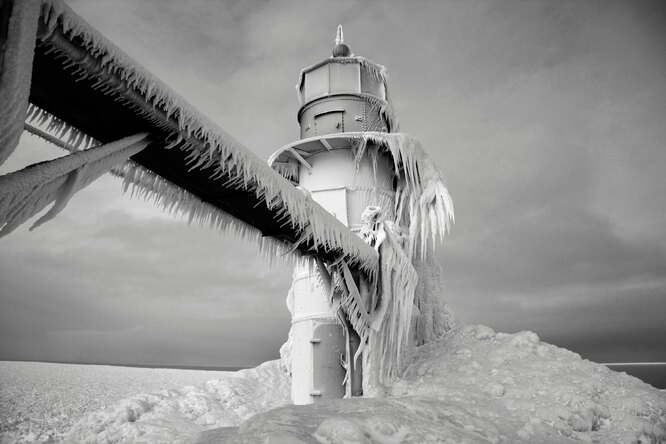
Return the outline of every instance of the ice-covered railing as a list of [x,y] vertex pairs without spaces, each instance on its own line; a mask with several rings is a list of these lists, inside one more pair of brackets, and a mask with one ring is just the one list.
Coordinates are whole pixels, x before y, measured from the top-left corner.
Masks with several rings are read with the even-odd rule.
[[[151,202],[160,207],[167,213],[177,216],[186,216],[188,223],[197,222],[201,225],[209,225],[211,229],[232,234],[237,237],[257,244],[266,261],[271,262],[293,249],[293,245],[287,244],[268,236],[264,236],[257,229],[205,202],[193,194],[145,168],[130,159],[128,159],[108,170],[109,174],[122,180],[122,189],[124,193],[129,193],[131,197],[138,197]],[[25,128],[28,132],[50,143],[71,153],[80,152],[77,142],[85,141],[84,146],[91,148],[102,144],[91,138],[83,137],[75,128],[71,128],[69,141],[64,140],[48,132],[26,123]],[[33,123],[46,122],[44,116],[49,114],[31,105],[28,115],[34,116]],[[15,223],[0,230],[0,237],[7,234],[19,224]],[[41,207],[35,207],[34,214],[53,199],[45,201]],[[51,122],[59,122],[57,118],[51,116]],[[286,255],[287,260],[296,257],[292,255]],[[49,124],[51,130],[58,127]]]
[[[63,63],[63,69],[75,78],[97,80],[93,87],[119,102],[169,136],[167,148],[183,150],[190,169],[208,169],[214,173],[213,178],[224,180],[224,185],[252,192],[270,209],[283,224],[290,224],[300,236],[298,246],[308,245],[320,252],[332,252],[341,256],[370,275],[375,275],[377,266],[377,254],[326,211],[269,168],[266,164],[118,48],[77,15],[62,0],[46,0],[30,2],[13,2],[10,31],[19,34],[18,38],[9,38],[4,49],[5,66],[19,66],[2,72],[2,94],[12,106],[0,110],[0,121],[10,121],[12,134],[18,128],[22,129],[27,107],[26,82],[30,83],[31,63],[35,36],[39,22],[38,39],[53,43],[50,48]],[[262,246],[266,243],[260,231],[210,205],[137,165],[130,164],[124,167],[126,186],[135,185],[146,195],[152,196],[168,208],[176,207],[188,212],[190,219],[232,229],[242,236],[256,238]],[[74,143],[87,146],[86,139],[67,123],[40,113],[37,118],[59,135],[69,131]],[[14,149],[17,139],[4,143],[0,150],[7,155]],[[7,84],[20,87],[13,91]],[[296,247],[288,244],[287,249]]]

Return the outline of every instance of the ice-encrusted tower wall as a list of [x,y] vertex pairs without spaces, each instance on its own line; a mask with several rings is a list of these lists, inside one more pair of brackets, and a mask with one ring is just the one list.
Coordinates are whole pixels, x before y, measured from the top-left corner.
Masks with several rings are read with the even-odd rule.
[[[391,132],[395,125],[387,95],[385,68],[366,59],[354,56],[342,40],[340,27],[333,56],[303,70],[297,86],[301,105],[298,115],[301,139],[278,150],[269,161],[272,167],[290,179],[353,231],[359,231],[362,225],[361,215],[367,206],[374,205],[383,208],[391,220],[395,193],[393,163],[388,155],[371,156],[366,154],[373,151],[373,142],[368,142],[362,158],[356,158],[356,148],[362,132]],[[361,394],[361,370],[359,358],[350,374],[352,381],[345,385],[346,370],[343,366],[358,345],[358,338],[349,324],[330,308],[330,294],[323,286],[317,270],[304,265],[296,267],[288,304],[292,313],[291,348],[292,395],[295,404],[308,404],[323,399],[342,398],[347,390],[352,396]]]

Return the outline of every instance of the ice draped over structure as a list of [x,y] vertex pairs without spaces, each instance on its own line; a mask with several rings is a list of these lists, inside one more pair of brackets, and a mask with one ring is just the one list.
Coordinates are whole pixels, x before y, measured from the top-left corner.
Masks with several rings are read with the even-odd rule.
[[[379,252],[378,277],[375,281],[358,283],[343,259],[332,267],[320,266],[324,276],[325,286],[329,288],[333,309],[342,308],[361,339],[361,348],[355,359],[363,356],[363,393],[370,396],[381,395],[384,385],[398,377],[409,362],[414,347],[434,340],[452,327],[454,320],[441,295],[444,283],[440,265],[432,257],[432,247],[449,231],[454,220],[453,203],[438,168],[416,139],[402,133],[361,132],[330,135],[321,138],[346,137],[353,141],[352,150],[357,169],[362,158],[367,155],[374,166],[380,157],[388,154],[393,164],[396,187],[394,196],[385,196],[376,188],[364,191],[363,205],[377,205],[375,214],[367,220],[359,235]],[[268,162],[274,166],[288,162],[289,146],[272,155]],[[285,173],[285,177],[297,177],[301,165],[293,163],[295,169]]]
[[32,225],[31,230],[52,219],[65,207],[71,196],[120,163],[147,146],[149,142],[148,133],[141,133],[112,143],[82,151],[44,163],[33,165],[22,170],[2,176],[0,178],[0,238],[6,235],[54,201],[52,208]]
[[[166,150],[179,150],[185,153],[189,170],[212,170],[223,185],[249,191],[274,213],[279,223],[292,226],[298,234],[298,245],[309,245],[312,250],[334,252],[370,276],[376,275],[377,254],[331,215],[273,171],[260,159],[131,58],[79,17],[61,0],[10,1],[9,21],[11,37],[3,51],[4,67],[13,67],[2,71],[1,97],[12,106],[0,108],[0,120],[6,125],[0,150],[5,159],[13,152],[27,117],[56,138],[68,140],[61,147],[87,149],[99,143],[71,124],[36,107],[28,107],[28,95],[35,39],[46,42],[53,35],[62,35],[70,42],[75,41],[82,50],[74,54],[57,45],[48,48],[61,60],[65,72],[74,78],[96,81],[94,88],[121,104],[162,132],[169,134],[161,147]],[[295,250],[295,246],[266,235],[250,224],[232,216],[202,200],[196,195],[160,177],[150,170],[131,161],[121,162],[113,170],[123,176],[125,190],[131,189],[144,197],[153,199],[167,210],[186,215],[189,220],[207,224],[257,243],[265,257],[271,260],[276,258],[291,259],[300,255],[285,254]]]
[[[386,68],[343,50],[334,62],[338,64],[359,64],[379,85],[379,94],[360,93],[377,120],[367,122],[371,129],[358,134],[345,133],[353,138],[352,150],[357,163],[368,157],[375,166],[382,156],[391,158],[395,184],[394,194],[365,187],[366,202],[380,205],[381,211],[370,217],[361,238],[291,183],[301,163],[282,153],[298,154],[292,148],[271,158],[270,167],[80,18],[61,0],[4,1],[2,14],[8,24],[0,61],[0,163],[14,151],[24,127],[72,153],[66,157],[34,165],[0,178],[0,228],[3,235],[53,202],[53,207],[38,221],[37,225],[57,215],[72,195],[107,171],[123,178],[123,189],[152,200],[167,210],[256,242],[266,257],[280,260],[313,256],[329,277],[330,292],[341,296],[332,302],[347,311],[354,329],[361,335],[369,365],[378,381],[394,378],[402,368],[410,340],[410,324],[418,333],[417,344],[438,336],[439,311],[418,298],[420,268],[427,269],[429,247],[444,236],[453,221],[453,204],[437,167],[415,139],[397,132],[398,122],[388,94]],[[112,100],[152,130],[129,136],[121,132],[116,139],[100,141],[70,122],[29,103],[36,41],[61,64],[60,71]],[[270,212],[276,225],[291,227],[297,238],[288,242],[216,207],[192,191],[179,186],[129,158],[150,147],[168,152],[175,150],[183,154],[188,173],[205,172],[219,186],[243,190]],[[302,96],[304,77],[302,73],[298,88]],[[414,306],[420,315],[411,316]]]
[[[338,313],[342,326],[349,324],[360,337],[360,348],[350,357],[347,345],[347,381],[353,378],[354,364],[362,355],[363,395],[381,395],[383,385],[397,378],[408,362],[415,345],[427,342],[444,333],[453,321],[443,301],[424,293],[425,285],[419,285],[419,273],[435,280],[431,285],[442,288],[443,282],[437,264],[428,256],[436,242],[444,237],[453,222],[453,204],[438,168],[416,139],[398,131],[398,120],[390,99],[386,68],[365,58],[353,55],[350,48],[343,43],[342,30],[339,26],[333,56],[302,70],[296,87],[301,107],[298,116],[302,139],[281,148],[269,158],[269,164],[286,178],[312,192],[324,207],[343,220],[379,253],[378,276],[373,281],[352,273],[344,260],[319,265],[319,273],[333,313]],[[298,376],[307,385],[308,374],[303,371],[311,353],[313,362],[318,353],[306,340],[319,344],[317,330],[331,323],[318,305],[308,308],[307,299],[322,297],[313,283],[306,287],[296,282],[307,277],[297,269],[290,306],[301,307],[298,313],[292,311],[293,351],[288,353],[290,361],[296,359]],[[308,390],[296,389],[292,394],[296,403],[312,402],[324,392],[318,386],[326,387],[319,364],[312,362],[312,395],[308,398]],[[358,219],[364,208],[363,225],[359,230]],[[355,170],[353,178],[340,170]]]

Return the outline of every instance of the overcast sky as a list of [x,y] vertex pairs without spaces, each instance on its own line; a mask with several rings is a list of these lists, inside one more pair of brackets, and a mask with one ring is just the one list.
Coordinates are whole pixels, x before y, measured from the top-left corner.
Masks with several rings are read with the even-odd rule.
[[[446,268],[448,302],[459,317],[469,323],[483,323],[501,331],[535,330],[543,339],[603,362],[666,361],[666,3],[654,1],[352,2],[82,1],[68,2],[81,16],[262,158],[298,137],[296,83],[300,69],[329,56],[338,23],[344,26],[345,40],[356,53],[386,66],[402,131],[420,139],[442,170],[455,203],[456,224],[449,239],[435,252]],[[255,247],[164,214],[150,203],[121,195],[120,181],[106,176],[76,195],[60,216],[30,234],[27,223],[0,242],[0,359],[14,359],[185,365],[251,365],[276,357],[291,323],[284,301],[292,277],[289,266],[270,267],[259,258]],[[1,169],[3,173],[62,153],[25,133],[18,150]]]

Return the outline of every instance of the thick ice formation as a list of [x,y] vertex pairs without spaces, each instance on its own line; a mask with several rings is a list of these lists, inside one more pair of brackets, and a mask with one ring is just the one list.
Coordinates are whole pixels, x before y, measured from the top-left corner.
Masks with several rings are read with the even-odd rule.
[[379,273],[376,281],[372,282],[361,281],[358,287],[344,261],[337,266],[336,274],[340,298],[332,297],[333,311],[342,308],[361,340],[360,348],[353,359],[357,360],[361,352],[363,357],[363,392],[367,397],[382,384],[396,377],[403,368],[404,351],[407,346],[412,315],[413,300],[418,276],[409,258],[403,250],[405,241],[398,232],[394,223],[385,220],[380,207],[369,206],[363,214],[364,225],[359,234],[365,241],[379,252]]
[[66,433],[80,420],[95,412],[120,403],[125,398],[133,398],[142,393],[157,393],[186,386],[202,386],[210,380],[228,378],[232,372],[226,371],[122,367],[102,365],[86,365],[31,362],[0,361],[0,444],[57,442],[63,440]]
[[[301,443],[557,443],[596,442],[607,444],[666,443],[666,394],[634,378],[580,358],[577,354],[542,342],[534,333],[502,334],[482,325],[455,328],[436,341],[419,348],[403,377],[390,387],[384,398],[356,398],[332,401],[308,406],[289,406],[289,377],[276,360],[253,369],[240,371],[202,385],[163,390],[150,394],[137,394],[84,417],[65,435],[69,442],[117,443],[122,442],[160,443],[164,442]],[[10,429],[3,430],[3,438],[20,437],[18,442],[44,442],[36,421],[41,421],[45,431],[53,428],[53,419],[46,416],[34,418],[30,435],[17,435]],[[94,381],[86,381],[83,365],[79,377],[65,384],[73,398],[84,399]],[[60,404],[49,410],[50,397],[42,396],[38,411],[59,413],[69,410]],[[66,437],[50,434],[58,441]],[[108,372],[123,370],[105,367]]]
[[206,431],[195,442],[217,442],[214,438],[224,436],[228,442],[239,443],[271,442],[326,444],[416,443],[555,443],[596,442],[612,444],[666,443],[666,394],[632,377],[611,371],[605,366],[581,359],[577,354],[540,341],[532,331],[513,334],[496,333],[486,326],[457,327],[438,340],[420,348],[403,377],[391,386],[387,398],[356,398],[323,402],[309,406],[287,406],[256,415],[242,424],[237,430]]
[[[449,308],[443,291],[445,287],[443,267],[432,254],[428,254],[424,260],[417,258],[413,259],[413,265],[419,277],[414,296],[414,309],[418,312],[412,325],[411,333],[414,347],[430,342],[438,338],[453,328],[459,323],[454,314]],[[406,350],[411,355],[415,350]]]
[[[379,252],[379,273],[375,280],[352,276],[344,260],[327,269],[319,266],[323,274],[333,273],[333,279],[324,279],[330,282],[332,310],[342,309],[361,339],[359,353],[363,352],[364,395],[377,395],[383,390],[382,385],[397,377],[408,362],[411,353],[409,339],[413,339],[411,346],[428,342],[446,331],[433,315],[433,304],[422,291],[418,304],[432,311],[423,313],[424,319],[419,321],[422,313],[419,308],[412,319],[415,289],[420,278],[411,261],[418,261],[425,280],[434,264],[427,260],[427,254],[438,238],[442,239],[453,221],[453,204],[436,165],[415,139],[400,133],[365,132],[346,135],[356,142],[352,149],[357,165],[367,155],[376,166],[379,156],[389,151],[398,185],[390,207],[384,210],[375,206],[368,207],[363,217],[366,224],[359,235]],[[369,200],[386,201],[382,196],[369,196]],[[439,278],[436,293],[441,292],[443,282]],[[409,337],[410,330],[416,333]]]
[[[70,152],[74,152],[100,145],[101,143],[64,121],[52,115],[46,111],[30,103],[25,119],[26,121],[25,129],[51,143]],[[45,129],[43,130],[28,124],[34,124]]]
[[[20,10],[11,16],[11,21],[22,38],[8,41],[3,54],[5,62],[18,63],[23,90],[29,87],[30,60],[35,41],[29,38],[34,32],[40,14],[44,26],[39,38],[47,41],[56,30],[85,50],[86,58],[72,60],[55,46],[50,47],[63,61],[63,68],[76,78],[87,78],[96,81],[95,87],[170,134],[166,148],[183,150],[188,153],[187,160],[191,168],[212,168],[215,178],[224,178],[227,184],[251,191],[288,224],[302,234],[300,242],[312,242],[317,248],[339,252],[350,263],[362,269],[370,276],[376,273],[377,255],[343,225],[314,202],[305,196],[253,154],[114,45],[78,16],[61,0],[44,0],[40,2],[17,2],[32,5],[28,14],[22,14]],[[259,231],[188,195],[185,203],[171,199],[186,195],[166,181],[155,180],[149,192],[171,207],[176,205],[189,213],[190,219],[231,229],[242,236],[248,236],[254,239],[273,256],[292,250],[294,246],[265,240]],[[17,129],[22,129],[28,96],[5,86],[13,81],[12,72],[2,71],[2,93],[10,95],[12,107],[0,109],[0,120],[11,123],[13,138]],[[90,146],[89,138],[66,123],[33,108],[30,115],[55,132],[63,136],[69,132],[71,146]],[[111,72],[121,83],[122,88],[109,86],[104,79]],[[138,181],[145,186],[145,177],[152,174],[134,165],[133,172],[141,171]],[[8,153],[15,147],[9,144]]]
[[408,243],[405,250],[411,259],[417,253],[425,260],[429,245],[434,245],[437,239],[442,240],[454,221],[453,204],[443,179],[436,165],[417,140],[403,133],[365,132],[359,133],[359,143],[354,148],[356,158],[360,159],[363,155],[378,156],[382,150],[367,150],[368,142],[384,148],[390,152],[398,182],[394,204],[397,223],[408,227]]
[[[389,213],[397,215],[395,222],[408,228],[409,242],[406,248],[410,258],[417,254],[424,260],[429,246],[442,239],[449,230],[454,220],[453,204],[442,175],[432,159],[423,148],[419,141],[404,133],[369,132],[350,132],[327,135],[311,139],[349,139],[357,168],[364,157],[369,157],[375,166],[379,157],[388,153],[393,163],[393,169],[397,185],[396,195],[390,199],[390,208],[382,208],[387,217]],[[289,145],[277,151],[269,159],[267,163],[290,180],[297,180],[300,164],[295,161]],[[386,201],[385,196],[371,196],[370,199]],[[363,184],[369,186],[373,184]]]
[[[52,0],[45,3],[42,16],[48,27],[59,26],[69,38],[79,40],[89,55],[100,60],[103,68],[116,74],[131,89],[139,92],[154,109],[163,111],[165,117],[160,117],[160,113],[147,117],[158,125],[172,132],[171,141],[173,148],[187,151],[190,168],[212,168],[215,172],[213,177],[225,177],[228,183],[252,191],[277,213],[284,216],[285,221],[303,232],[302,242],[312,241],[316,245],[331,250],[340,250],[346,258],[372,274],[376,267],[376,255],[357,239],[349,234],[347,229],[324,210],[297,190],[292,185],[270,169],[267,165],[174,92],[101,35],[74,13],[61,0]],[[190,217],[196,220],[215,223],[219,220],[225,220],[220,225],[225,227],[229,226],[244,236],[250,235],[269,248],[276,245],[261,241],[262,234],[255,230],[249,230],[247,225],[226,218],[215,209],[207,205],[196,205],[195,211],[190,211]],[[170,126],[169,118],[175,119],[177,126]],[[86,76],[85,70],[78,75]],[[111,89],[108,94],[116,94]],[[270,250],[276,254],[281,252]]]
[[[277,360],[255,368],[234,373],[201,385],[162,390],[149,394],[136,394],[96,412],[90,412],[65,435],[49,433],[62,418],[48,417],[71,411],[61,396],[54,400],[46,393],[33,394],[39,404],[32,408],[30,433],[20,434],[21,418],[17,417],[4,422],[0,435],[1,442],[42,442],[49,439],[96,443],[138,442],[147,443],[179,442],[282,443],[382,443],[565,443],[596,442],[606,444],[662,444],[666,442],[666,394],[634,378],[580,358],[576,353],[541,342],[535,333],[502,334],[483,326],[458,326],[437,340],[419,348],[402,378],[389,386],[384,398],[356,398],[332,401],[308,406],[289,406],[290,382],[287,373]],[[62,382],[59,374],[48,374],[75,399],[81,401],[93,391],[99,367],[93,366],[88,376],[84,366],[78,366],[77,378]],[[104,367],[107,390],[117,390],[107,382],[124,373],[122,368]],[[11,393],[14,388],[4,385],[2,393]],[[184,378],[173,378],[181,384]]]
[[154,443],[181,442],[201,431],[216,427],[236,426],[255,414],[287,404],[290,400],[290,381],[287,374],[278,361],[270,361],[252,369],[238,371],[222,379],[209,381],[202,386],[192,386],[133,396],[122,401],[107,409],[92,413],[75,424],[65,437],[67,441],[79,443],[119,443],[123,442]]
[[54,202],[53,207],[34,224],[33,228],[55,217],[65,206],[73,194],[82,189],[114,166],[124,161],[147,146],[149,142],[147,133],[141,133],[112,143],[49,161],[29,166],[22,170],[0,177],[0,237],[9,233],[19,225],[40,211],[50,203]]
[[12,154],[17,145],[23,129],[23,123],[28,105],[32,73],[32,64],[39,13],[39,3],[31,1],[18,1],[12,3],[7,25],[7,37],[3,36],[0,57],[0,108],[0,165]]

